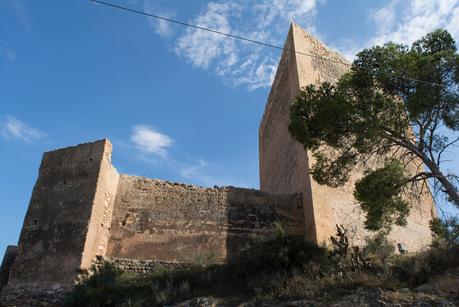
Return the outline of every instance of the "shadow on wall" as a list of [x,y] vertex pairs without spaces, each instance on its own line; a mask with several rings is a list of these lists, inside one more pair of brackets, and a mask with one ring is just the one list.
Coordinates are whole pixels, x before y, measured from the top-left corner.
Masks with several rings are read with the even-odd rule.
[[280,226],[289,234],[304,237],[302,194],[282,195],[271,195],[255,190],[249,190],[230,188],[227,193],[227,219],[226,260],[230,261],[244,249],[258,236],[267,236],[277,231]]
[[128,259],[149,260],[165,262],[180,262],[227,261],[240,251],[254,236],[263,236],[273,232],[277,224],[283,225],[289,233],[303,236],[303,213],[301,195],[270,195],[256,190],[231,187],[213,188],[206,188],[139,177],[121,175],[113,215],[107,254],[108,259]]

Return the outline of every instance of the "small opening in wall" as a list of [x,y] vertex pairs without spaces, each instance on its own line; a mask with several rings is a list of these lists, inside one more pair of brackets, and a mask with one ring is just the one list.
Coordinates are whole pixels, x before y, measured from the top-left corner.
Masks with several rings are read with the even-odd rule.
[[129,219],[129,214],[126,214],[125,218],[121,221],[121,225],[124,226],[126,226],[127,222],[128,217]]
[[33,225],[37,225],[38,224],[38,220],[36,219],[33,220]]
[[88,160],[92,162],[94,160],[91,158]]
[[63,183],[65,185],[68,183],[66,182],[68,181],[64,180]]

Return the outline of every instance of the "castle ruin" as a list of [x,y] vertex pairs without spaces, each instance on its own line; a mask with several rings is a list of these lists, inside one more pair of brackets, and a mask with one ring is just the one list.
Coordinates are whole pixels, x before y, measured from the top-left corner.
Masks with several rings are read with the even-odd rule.
[[[0,302],[8,306],[39,298],[51,300],[72,288],[79,270],[89,268],[97,256],[120,263],[131,269],[144,271],[156,263],[188,263],[211,257],[220,262],[228,261],[255,235],[264,236],[272,233],[278,223],[290,234],[320,243],[326,242],[335,231],[335,223],[348,228],[354,244],[362,244],[369,234],[363,227],[364,215],[352,194],[355,181],[363,172],[356,172],[348,183],[339,189],[318,185],[307,172],[312,162],[309,153],[288,133],[289,106],[300,89],[308,84],[325,81],[336,82],[347,68],[338,62],[347,62],[342,56],[329,49],[298,26],[292,23],[259,129],[260,190],[230,187],[208,188],[120,174],[111,163],[112,144],[107,139],[48,152],[43,155],[38,177],[24,221],[18,245],[7,248],[0,270]],[[416,251],[429,245],[431,238],[429,222],[436,213],[431,196],[425,196],[420,203],[414,204],[406,227],[394,227],[389,237],[395,243],[402,243],[410,251]],[[326,62],[323,58],[336,60]],[[299,53],[313,54],[308,56]]]

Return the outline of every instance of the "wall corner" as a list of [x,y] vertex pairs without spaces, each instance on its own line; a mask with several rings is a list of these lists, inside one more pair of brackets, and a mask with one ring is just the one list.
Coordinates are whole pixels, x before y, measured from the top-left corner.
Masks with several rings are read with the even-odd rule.
[[111,159],[112,150],[113,146],[108,139],[104,139],[104,148],[97,181],[92,208],[91,215],[88,226],[88,230],[81,262],[81,268],[86,268],[90,267],[92,263],[97,256],[105,257],[109,238],[115,200],[120,175],[112,164]]

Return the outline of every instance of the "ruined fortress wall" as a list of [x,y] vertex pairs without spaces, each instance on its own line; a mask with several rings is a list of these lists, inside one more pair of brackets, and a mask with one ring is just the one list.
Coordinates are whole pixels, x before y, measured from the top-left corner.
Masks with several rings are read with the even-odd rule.
[[88,226],[88,230],[86,236],[84,250],[81,262],[81,267],[86,268],[90,266],[96,255],[105,255],[109,238],[111,222],[116,193],[118,185],[119,175],[111,162],[112,144],[107,141],[104,147],[102,159],[100,164],[99,175],[97,179],[96,187],[91,215],[91,219]]
[[[94,198],[106,142],[102,141],[44,153],[38,177],[20,235],[18,256],[12,269],[10,284],[26,281],[31,282],[41,282],[60,281],[73,282],[75,270],[80,267],[83,252],[94,203]],[[55,269],[57,264],[59,265],[59,269]]]
[[228,187],[222,188],[206,188],[151,179],[122,175],[119,183],[111,229],[111,234],[107,254],[107,258],[124,258],[172,262],[192,262],[209,258],[219,261],[225,261],[239,250],[253,234],[263,235],[272,232],[275,222],[283,224],[290,233],[301,235],[303,231],[302,211],[302,203],[300,195],[268,195],[255,190]]
[[[229,187],[219,188],[207,188],[118,174],[111,162],[112,145],[107,139],[45,153],[20,236],[18,248],[13,263],[5,262],[0,276],[2,283],[0,302],[7,304],[44,302],[51,303],[59,299],[63,293],[73,285],[78,270],[89,268],[98,255],[108,258],[127,267],[142,271],[157,263],[194,262],[211,258],[217,261],[226,261],[243,248],[252,236],[272,234],[278,223],[293,235],[302,235],[304,231],[303,211],[301,194],[271,195],[255,190]],[[9,259],[10,252],[5,257]]]
[[8,245],[5,251],[5,253],[3,259],[0,266],[0,293],[2,289],[2,288],[8,284],[8,282],[10,274],[11,267],[17,255],[17,246]]
[[[299,53],[284,51],[275,78],[260,127],[259,137],[260,147],[260,183],[262,191],[274,193],[299,192],[304,193],[304,201],[306,228],[306,237],[319,242],[329,242],[329,236],[335,233],[335,224],[341,224],[349,229],[354,244],[364,244],[364,238],[372,234],[364,230],[364,214],[353,197],[354,182],[363,176],[363,169],[355,169],[348,183],[341,187],[335,188],[320,185],[309,175],[309,169],[315,163],[311,153],[304,150],[299,142],[295,141],[288,132],[289,114],[289,107],[301,87],[326,81],[334,84],[348,69],[343,63],[348,63],[344,58],[324,45],[298,26],[292,23],[287,39],[286,48]],[[428,194],[420,199],[412,198],[411,203],[413,208],[408,220],[408,224],[405,228],[395,227],[389,237],[394,243],[403,243],[411,251],[415,251],[428,245],[431,240],[429,222],[435,212],[432,199]],[[307,57],[303,53],[311,55]]]
[[260,181],[260,190],[269,193],[279,194],[302,193],[304,206],[305,234],[306,238],[310,240],[316,240],[316,231],[311,197],[310,180],[308,173],[308,157],[305,153],[302,145],[292,138],[288,130],[290,102],[295,98],[300,89],[297,58],[295,54],[295,42],[296,28],[291,27],[283,51],[267,102],[259,130],[259,159]]
[[111,153],[111,145],[107,139],[95,142],[45,153],[41,164],[39,174],[25,218],[19,241],[17,256],[10,270],[8,285],[2,290],[2,299],[14,301],[15,298],[33,297],[38,293],[60,293],[73,284],[78,269],[88,267],[91,261],[99,251],[98,247],[103,240],[104,216],[108,202],[106,197],[116,189],[116,175],[111,168],[109,157]]

